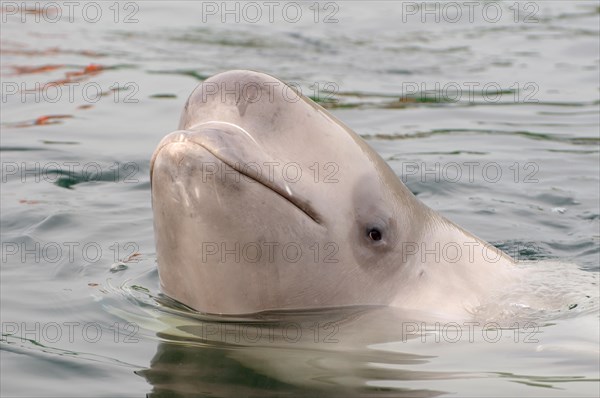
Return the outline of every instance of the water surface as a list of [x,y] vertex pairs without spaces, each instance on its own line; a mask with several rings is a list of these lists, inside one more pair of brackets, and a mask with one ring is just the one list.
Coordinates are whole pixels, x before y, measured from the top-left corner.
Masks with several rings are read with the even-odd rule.
[[[117,16],[110,3],[101,3],[102,15],[94,24],[92,10],[75,9],[71,21],[64,4],[58,9],[15,11],[11,2],[2,2],[2,177],[1,360],[3,396],[425,396],[599,396],[597,274],[600,269],[599,150],[600,10],[596,1],[495,2],[502,15],[498,22],[477,3],[472,21],[439,11],[424,22],[414,2],[334,2],[320,8],[317,21],[311,3],[302,4],[302,16],[296,23],[276,11],[272,24],[265,15],[256,23],[207,14],[206,3],[141,1],[119,4]],[[194,86],[213,73],[235,68],[265,71],[296,85],[364,137],[374,147],[421,200],[450,219],[535,268],[562,293],[590,291],[543,314],[536,312],[519,324],[459,338],[431,324],[412,334],[414,315],[379,309],[269,316],[264,319],[195,319],[159,295],[150,203],[149,158],[161,137],[176,129],[182,106]],[[271,340],[252,342],[255,331],[278,331]],[[550,294],[543,277],[539,282],[540,295]],[[232,334],[219,335],[226,325],[233,326]],[[549,260],[575,263],[561,267]],[[300,328],[301,339],[288,334]],[[498,342],[490,333],[500,330]]]

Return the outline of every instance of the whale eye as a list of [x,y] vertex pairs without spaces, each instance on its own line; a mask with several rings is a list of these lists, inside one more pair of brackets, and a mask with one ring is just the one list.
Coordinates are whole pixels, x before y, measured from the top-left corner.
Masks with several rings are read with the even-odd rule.
[[382,234],[380,230],[376,228],[369,228],[367,232],[368,237],[373,241],[380,241],[382,238]]

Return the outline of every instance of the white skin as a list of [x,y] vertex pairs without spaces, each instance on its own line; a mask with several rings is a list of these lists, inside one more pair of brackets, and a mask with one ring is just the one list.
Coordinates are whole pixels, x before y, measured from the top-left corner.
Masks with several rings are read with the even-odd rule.
[[322,108],[305,97],[297,96],[279,80],[264,74],[247,71],[231,71],[214,76],[199,86],[189,98],[181,118],[179,130],[165,137],[154,153],[151,166],[152,193],[158,262],[162,289],[168,295],[201,312],[224,314],[246,314],[260,311],[364,305],[387,305],[460,317],[481,303],[492,290],[503,287],[515,278],[511,258],[445,219],[419,201],[404,185],[380,156],[357,135]]

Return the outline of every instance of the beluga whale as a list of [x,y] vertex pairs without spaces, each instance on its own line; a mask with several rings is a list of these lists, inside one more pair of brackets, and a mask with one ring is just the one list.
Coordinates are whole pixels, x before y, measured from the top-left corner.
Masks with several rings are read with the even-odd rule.
[[514,260],[500,250],[453,223],[424,204],[408,189],[385,161],[357,134],[325,109],[275,77],[254,71],[236,70],[218,74],[200,83],[187,100],[177,130],[165,136],[154,151],[151,161],[151,185],[157,260],[161,289],[168,296],[201,313],[229,315],[353,306],[388,306],[435,313],[450,317],[466,317],[496,291],[519,279]]

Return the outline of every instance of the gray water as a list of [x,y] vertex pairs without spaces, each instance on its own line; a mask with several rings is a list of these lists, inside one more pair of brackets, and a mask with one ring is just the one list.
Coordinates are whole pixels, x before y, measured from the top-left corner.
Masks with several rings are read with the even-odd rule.
[[[238,3],[238,14],[224,14],[221,2],[93,2],[42,8],[43,3],[28,2],[28,10],[19,9],[21,2],[2,2],[1,227],[1,396],[440,396],[599,396],[598,272],[600,268],[599,151],[600,9],[597,1],[462,2],[429,4],[428,15],[420,2],[330,2],[317,9],[312,2],[302,3],[299,15],[295,3],[276,3],[270,22],[269,5],[257,1],[259,13]],[[205,77],[231,68],[265,71],[297,86],[366,139],[424,203],[540,272],[533,294],[580,295],[521,319],[517,325],[477,330],[456,340],[453,329],[422,328],[411,314],[399,314],[390,309],[360,309],[299,314],[272,314],[256,319],[197,318],[160,295],[155,261],[148,163],[157,141],[175,129],[188,93]],[[249,333],[256,330],[274,333],[254,341]]]

